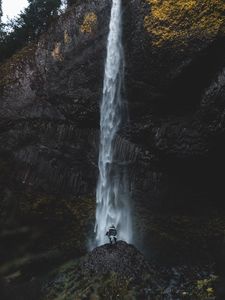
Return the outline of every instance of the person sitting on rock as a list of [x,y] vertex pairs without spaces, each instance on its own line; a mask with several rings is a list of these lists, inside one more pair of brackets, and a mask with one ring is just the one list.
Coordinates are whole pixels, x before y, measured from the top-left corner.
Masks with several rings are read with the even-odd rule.
[[113,242],[113,240],[116,245],[117,240],[117,231],[114,225],[112,225],[109,229],[106,234],[108,236],[111,246]]

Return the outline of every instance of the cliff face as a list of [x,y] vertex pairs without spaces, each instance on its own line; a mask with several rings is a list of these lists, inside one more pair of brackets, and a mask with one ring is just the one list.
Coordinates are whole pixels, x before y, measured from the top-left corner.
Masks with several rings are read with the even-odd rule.
[[77,5],[61,17],[35,45],[29,45],[1,66],[0,77],[0,111],[1,116],[0,157],[1,177],[0,181],[1,245],[1,264],[4,264],[0,274],[11,272],[10,262],[15,259],[22,271],[29,266],[33,269],[44,268],[55,261],[59,262],[72,253],[83,253],[87,247],[87,232],[92,234],[95,211],[95,202],[94,195],[97,175],[98,137],[98,129],[99,117],[98,106],[101,95],[104,68],[105,46],[107,38],[110,3],[106,1],[88,1],[84,4],[81,0]]
[[[222,247],[225,224],[223,179],[225,138],[224,112],[225,104],[225,68],[224,1],[175,1],[132,0],[123,2],[124,14],[124,40],[126,59],[126,94],[130,115],[130,124],[121,130],[116,141],[118,159],[126,161],[129,169],[135,230],[137,238],[136,244],[151,250],[151,255],[188,255],[190,249],[199,253],[219,257]],[[99,102],[101,98],[104,64],[110,8],[110,1],[80,1],[60,18],[36,44],[28,46],[0,67],[0,131],[1,174],[0,183],[2,224],[5,230],[1,234],[4,239],[10,239],[9,234],[28,236],[28,253],[60,250],[57,258],[74,251],[84,252],[86,245],[86,231],[91,232],[93,227],[95,202],[95,189],[98,172],[97,165],[99,126]],[[10,257],[7,244],[3,250],[3,257]],[[21,254],[24,245],[21,241]],[[23,230],[18,233],[15,228]]]
[[[12,150],[19,139],[30,139],[28,142],[24,141],[12,154],[17,162],[21,162],[23,166],[16,176],[21,182],[33,184],[38,176],[37,186],[47,184],[47,191],[51,185],[53,189],[61,188],[60,173],[64,179],[65,189],[72,189],[75,194],[86,193],[93,190],[93,181],[95,186],[96,152],[96,129],[98,129],[98,101],[101,97],[101,91],[107,32],[108,13],[110,7],[103,2],[97,4],[93,1],[90,3],[79,5],[64,15],[59,20],[39,41],[37,45],[27,47],[2,66],[1,79],[1,118],[3,126],[11,122],[9,134],[16,140],[7,141],[7,145],[2,143],[3,149]],[[86,172],[82,160],[89,165],[89,172]],[[83,183],[82,176],[79,165],[85,170]],[[67,142],[69,149],[62,149]],[[71,146],[69,136],[73,136]],[[82,148],[82,140],[87,145]],[[75,164],[71,163],[71,159],[76,160]],[[86,158],[83,150],[88,152]],[[87,182],[88,177],[92,182]],[[57,156],[63,156],[58,160]]]
[[[224,1],[178,1],[174,2],[166,1],[132,1],[125,5],[124,41],[126,50],[126,84],[131,120],[129,130],[124,129],[122,134],[135,144],[140,146],[139,156],[143,156],[137,160],[141,167],[135,167],[134,176],[134,199],[138,199],[136,213],[140,210],[139,215],[145,216],[145,224],[149,223],[148,227],[150,231],[145,237],[145,245],[148,240],[151,246],[157,244],[157,254],[164,244],[168,250],[170,244],[178,244],[174,231],[175,227],[182,231],[184,236],[194,236],[193,232],[199,232],[190,243],[200,249],[202,244],[210,245],[208,241],[203,241],[201,237],[206,235],[209,242],[210,238],[207,233],[200,232],[203,225],[209,233],[212,222],[212,228],[220,228],[218,235],[222,244],[224,225],[224,192],[221,175],[223,171],[224,161],[224,145],[223,141],[224,131],[224,67],[225,63],[224,52],[225,45],[224,32]],[[213,237],[212,248],[215,248],[215,239]],[[218,220],[218,211],[223,214]],[[188,251],[185,245],[182,253]],[[165,235],[161,240],[161,236],[162,230]],[[166,235],[166,241],[162,242]]]

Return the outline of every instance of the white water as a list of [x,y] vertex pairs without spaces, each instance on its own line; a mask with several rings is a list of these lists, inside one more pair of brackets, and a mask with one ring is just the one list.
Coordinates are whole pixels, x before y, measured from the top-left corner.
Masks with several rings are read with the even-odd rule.
[[114,144],[115,138],[121,124],[124,113],[125,106],[122,100],[121,91],[123,82],[124,60],[122,41],[122,28],[121,5],[121,0],[113,0],[112,4],[110,24],[107,48],[107,57],[105,67],[103,94],[101,105],[100,135],[99,170],[99,177],[96,195],[97,206],[96,211],[96,223],[95,227],[96,237],[96,242],[97,246],[101,245],[107,242],[106,231],[111,225],[115,225],[118,230],[118,239],[124,240],[131,243],[132,234],[130,214],[129,201],[129,194],[128,183],[125,169],[115,161]]

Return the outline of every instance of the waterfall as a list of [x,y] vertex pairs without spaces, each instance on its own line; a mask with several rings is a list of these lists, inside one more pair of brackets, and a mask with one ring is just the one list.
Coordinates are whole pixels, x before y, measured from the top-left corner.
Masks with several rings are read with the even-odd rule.
[[100,245],[107,242],[106,231],[111,225],[115,225],[118,230],[118,239],[124,240],[130,243],[132,235],[130,214],[129,195],[129,191],[126,170],[125,166],[116,160],[114,145],[116,135],[124,119],[126,106],[122,98],[121,91],[123,86],[124,64],[124,58],[122,40],[122,27],[121,4],[121,0],[113,0],[112,5],[107,48],[107,56],[105,66],[103,93],[100,112],[101,113],[100,126],[100,145],[98,167],[99,165],[99,177],[97,186],[96,197],[97,206],[96,211],[96,222],[95,226],[96,238],[96,244]]

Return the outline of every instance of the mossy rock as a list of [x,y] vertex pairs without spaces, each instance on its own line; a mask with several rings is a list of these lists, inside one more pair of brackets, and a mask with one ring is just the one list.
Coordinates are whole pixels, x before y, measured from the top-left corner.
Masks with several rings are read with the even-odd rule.
[[[87,255],[78,260],[69,262],[54,270],[45,280],[43,287],[43,300],[64,299],[70,300],[75,299],[119,299],[123,300],[128,299],[152,299],[156,300],[167,299],[193,299],[198,300],[215,299],[215,287],[218,277],[211,273],[209,269],[190,267],[168,268],[146,263],[149,267],[147,269],[141,265],[142,275],[140,274],[139,279],[135,279],[130,272],[126,273],[127,267],[123,260],[133,262],[133,273],[135,273],[137,264],[141,254],[138,254],[138,250],[134,250],[137,256],[132,256],[131,250],[133,246],[121,242],[120,246],[126,246],[127,250],[123,249],[123,253],[118,260],[118,270],[111,265],[114,271],[110,270],[110,261],[114,255],[113,251],[118,251],[110,246],[105,245],[95,249]],[[103,253],[104,259],[108,258],[108,265],[105,261],[105,270],[101,267],[102,251],[109,251],[108,256]],[[90,265],[90,256],[97,261],[93,261]],[[95,264],[94,271],[93,264]],[[111,250],[107,249],[108,246]]]
[[175,214],[159,214],[153,215],[149,212],[141,210],[138,214],[136,210],[135,220],[137,220],[134,225],[138,239],[140,236],[140,242],[145,250],[147,255],[168,261],[181,261],[186,259],[186,261],[195,261],[200,259],[205,260],[211,260],[218,259],[222,254],[222,249],[225,233],[225,217],[222,215],[196,215],[198,216]]
[[205,1],[193,0],[185,1],[187,0],[179,0],[175,1],[171,0],[145,0],[150,6],[150,11],[149,15],[145,16],[144,22],[144,26],[148,33],[152,35],[154,46],[162,46],[166,43],[171,42],[174,46],[178,46],[188,44],[189,41],[193,39],[212,39],[218,34],[225,34],[224,28],[225,20],[225,4],[223,0],[209,0]]
[[29,65],[33,64],[35,55],[35,51],[37,47],[37,45],[33,43],[25,47],[21,50],[17,52],[9,59],[0,65],[0,93],[2,93],[5,87],[9,86],[14,83],[18,81],[18,72],[23,72],[24,67],[28,64]]

